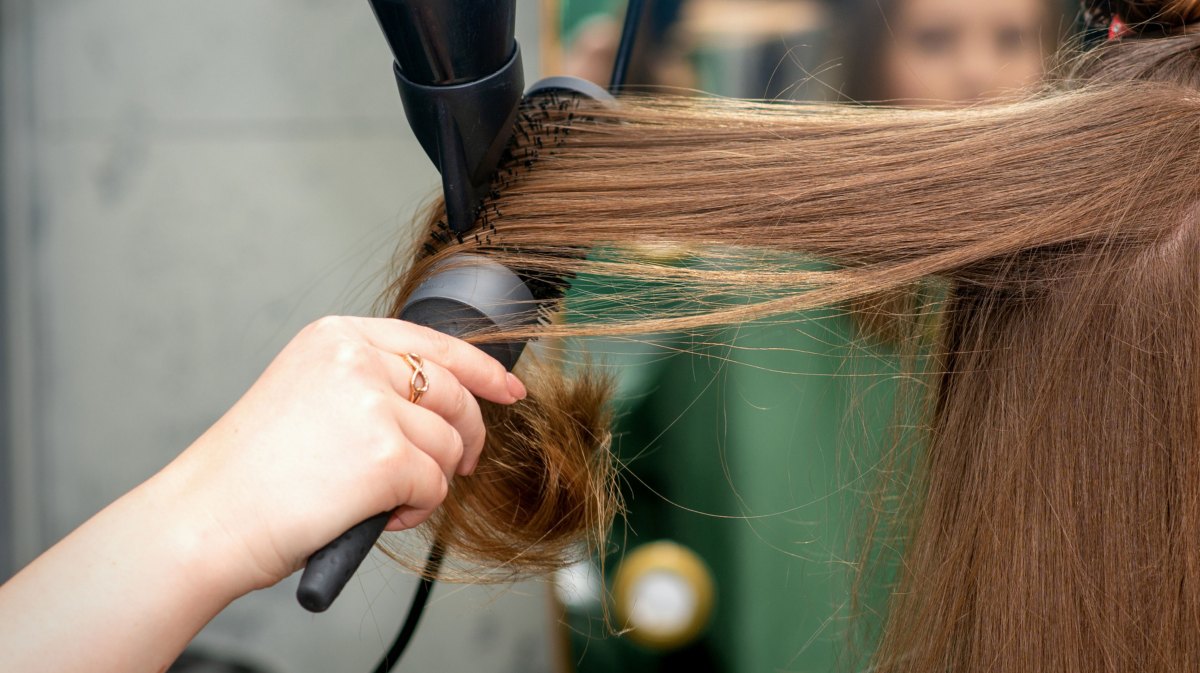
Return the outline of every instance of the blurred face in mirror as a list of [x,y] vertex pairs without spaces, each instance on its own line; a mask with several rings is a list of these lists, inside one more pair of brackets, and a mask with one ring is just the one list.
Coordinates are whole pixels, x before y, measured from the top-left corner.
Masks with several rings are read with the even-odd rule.
[[1044,33],[1056,29],[1045,25],[1049,16],[1046,0],[899,0],[891,13],[880,64],[879,81],[884,99],[893,104],[910,105],[953,102],[967,102],[1004,96],[1037,82],[1044,72]]

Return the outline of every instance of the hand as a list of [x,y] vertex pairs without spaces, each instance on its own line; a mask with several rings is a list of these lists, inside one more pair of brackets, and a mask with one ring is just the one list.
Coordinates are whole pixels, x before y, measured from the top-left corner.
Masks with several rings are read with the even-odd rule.
[[[276,583],[299,568],[310,554],[364,518],[399,507],[390,528],[410,527],[424,520],[446,495],[451,476],[471,471],[479,458],[485,434],[475,396],[506,404],[525,396],[524,386],[493,359],[466,343],[411,324],[385,319],[325,318],[302,331],[231,410],[168,467],[106,507],[0,587],[0,670],[111,671],[163,671],[207,621],[244,593]],[[400,353],[421,354],[430,389],[417,405],[408,402],[411,370]]]
[[[301,568],[308,556],[358,522],[380,512],[395,510],[388,530],[408,529],[424,521],[445,498],[453,475],[471,473],[479,460],[485,434],[476,396],[498,403],[512,403],[525,396],[525,387],[498,362],[470,344],[419,326],[392,319],[325,318],[305,328],[278,356],[243,398],[163,473],[185,490],[191,506],[184,520],[200,526],[215,526],[229,544],[230,575],[246,579],[245,591],[274,584]],[[409,401],[412,369],[401,355],[412,352],[422,356],[429,389],[416,405]]]

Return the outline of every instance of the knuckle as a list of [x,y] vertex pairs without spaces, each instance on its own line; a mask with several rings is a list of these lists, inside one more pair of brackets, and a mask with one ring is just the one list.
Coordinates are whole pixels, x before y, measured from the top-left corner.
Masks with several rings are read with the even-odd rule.
[[492,386],[501,391],[507,391],[508,387],[507,378],[507,371],[503,365],[493,359],[489,365],[490,371],[489,381]]
[[332,360],[345,372],[358,372],[362,370],[371,362],[371,349],[363,342],[351,339],[342,339],[333,346]]
[[452,360],[453,344],[452,338],[446,335],[434,331],[431,345],[433,352],[433,358],[436,362],[443,363],[447,363]]
[[402,514],[402,520],[406,529],[410,529],[420,525],[429,519],[433,512],[433,509],[423,509],[419,510],[409,510]]
[[342,334],[347,329],[346,318],[342,316],[324,316],[311,323],[306,327],[306,331],[318,336]]
[[377,390],[367,390],[362,393],[359,398],[359,404],[360,408],[367,416],[388,415],[389,401],[388,397],[384,392]]
[[451,467],[457,466],[461,461],[465,453],[465,446],[463,438],[459,432],[451,428],[449,432],[448,444],[449,458],[451,463]]
[[374,461],[378,468],[398,473],[402,471],[411,454],[412,448],[406,438],[396,432],[389,432],[379,436],[374,443],[375,448]]
[[451,417],[457,419],[463,419],[467,418],[471,410],[474,399],[466,389],[460,385],[454,385],[455,390],[454,397],[451,404]]
[[449,481],[437,463],[427,456],[420,466],[412,466],[401,474],[405,474],[406,478],[398,482],[398,500],[402,503],[424,508],[436,507],[447,497],[449,490]]
[[437,477],[436,483],[434,485],[433,495],[435,499],[435,504],[440,504],[446,499],[449,493],[449,480],[446,475],[439,471]]
[[486,429],[481,420],[470,427],[470,449],[473,454],[477,454],[482,451],[486,444],[487,438]]
[[471,450],[477,452],[482,448],[485,438],[485,427],[479,405],[475,402],[474,397],[469,395],[464,396],[468,406],[461,417],[457,427]]

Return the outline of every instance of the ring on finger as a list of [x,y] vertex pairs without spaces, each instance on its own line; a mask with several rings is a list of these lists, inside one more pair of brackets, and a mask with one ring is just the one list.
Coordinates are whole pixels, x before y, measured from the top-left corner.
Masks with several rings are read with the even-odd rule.
[[401,356],[413,370],[410,379],[410,392],[409,401],[414,404],[419,403],[420,399],[429,389],[429,380],[423,368],[423,360],[420,355],[413,353],[406,353]]

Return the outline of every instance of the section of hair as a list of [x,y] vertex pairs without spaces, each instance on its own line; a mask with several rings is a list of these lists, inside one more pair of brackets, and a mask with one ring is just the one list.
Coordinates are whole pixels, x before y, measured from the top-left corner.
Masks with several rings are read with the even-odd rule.
[[[1116,84],[1133,81],[1152,81],[1167,82],[1200,90],[1200,24],[1173,28],[1179,35],[1169,39],[1127,39],[1112,41],[1080,56],[1073,65],[1072,79],[1077,82],[1098,83],[1103,82]],[[1198,2],[1196,12],[1200,16],[1200,2]],[[1200,21],[1198,15],[1193,21]]]
[[[1063,671],[1192,670],[1200,667],[1200,439],[1200,96],[1173,60],[1157,60],[1134,41],[1111,47],[1086,75],[1096,80],[1018,103],[956,111],[861,109],[684,98],[625,99],[615,110],[552,105],[531,108],[475,236],[446,237],[431,218],[434,237],[390,294],[392,315],[439,261],[461,252],[486,255],[543,280],[583,273],[622,280],[612,295],[571,298],[567,317],[524,329],[473,335],[473,341],[542,338],[546,364],[561,359],[555,337],[688,331],[843,302],[935,278],[950,288],[934,350],[937,371],[913,372],[928,382],[931,395],[911,476],[899,491],[872,498],[887,507],[878,527],[865,532],[864,550],[898,534],[903,558],[873,669],[881,671]],[[574,538],[600,541],[613,492],[603,427],[604,389],[551,370],[530,380],[531,401],[488,411],[490,434],[479,475],[455,481],[451,504],[433,526],[456,554],[513,572],[551,567]],[[645,254],[645,245],[698,254],[704,266],[667,263]],[[1185,32],[1153,47],[1194,59],[1198,37]],[[797,264],[802,254],[834,263],[821,272]],[[896,446],[892,463],[907,464],[911,446]],[[1103,73],[1127,65],[1119,83]],[[909,348],[932,348],[914,334]]]
[[1101,11],[1106,14],[1118,16],[1127,25],[1140,34],[1159,35],[1173,31],[1186,24],[1200,22],[1200,0],[1085,0],[1084,5],[1090,9]]
[[[448,498],[425,527],[450,553],[441,578],[474,581],[503,581],[548,572],[594,552],[605,539],[614,516],[620,509],[620,498],[615,489],[614,468],[609,451],[611,419],[606,401],[611,394],[611,380],[594,368],[580,367],[573,374],[526,356],[519,372],[531,393],[524,401],[511,407],[480,401],[488,433],[481,462],[473,476],[456,478]],[[383,548],[393,559],[412,569],[422,569],[421,557],[406,540],[385,538]]]
[[[437,261],[462,252],[486,255],[529,272],[565,278],[577,272],[646,282],[646,296],[623,302],[634,318],[614,321],[606,313],[614,299],[576,300],[573,309],[596,319],[543,325],[516,333],[480,335],[478,340],[580,334],[626,334],[689,329],[826,305],[944,274],[968,284],[991,285],[1000,282],[1031,291],[1046,280],[1047,269],[1090,257],[1095,246],[1149,244],[1179,222],[1178,213],[1195,187],[1190,174],[1196,143],[1198,98],[1175,87],[1145,83],[1068,91],[1017,104],[957,111],[865,109],[664,98],[625,101],[620,109],[592,111],[597,122],[578,126],[549,117],[540,124],[569,129],[569,140],[555,152],[542,153],[535,168],[505,184],[486,205],[488,236],[440,243],[395,290],[398,303]],[[630,252],[632,246],[657,246],[704,254],[707,268],[682,267]],[[839,263],[834,271],[790,270],[798,253]],[[756,301],[716,307],[706,296],[746,294],[749,287]],[[611,246],[619,255],[579,260],[581,249]],[[999,272],[1016,264],[1028,270],[1019,280]]]

